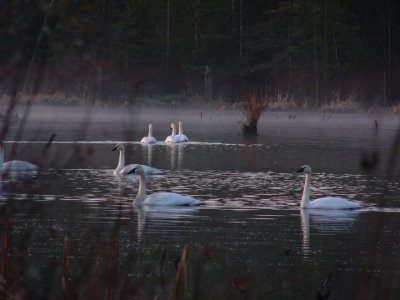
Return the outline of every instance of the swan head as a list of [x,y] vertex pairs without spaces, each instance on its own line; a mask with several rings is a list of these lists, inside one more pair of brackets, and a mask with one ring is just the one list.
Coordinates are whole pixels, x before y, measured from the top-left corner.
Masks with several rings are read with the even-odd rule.
[[117,150],[121,151],[124,150],[124,145],[122,144],[118,144],[111,150],[113,151],[117,151]]
[[308,165],[304,165],[298,170],[297,171],[298,173],[302,173],[311,174],[312,172],[312,170],[310,166]]
[[144,168],[143,170],[142,166],[139,165],[129,171],[127,174],[127,175],[132,174],[134,174],[145,175]]

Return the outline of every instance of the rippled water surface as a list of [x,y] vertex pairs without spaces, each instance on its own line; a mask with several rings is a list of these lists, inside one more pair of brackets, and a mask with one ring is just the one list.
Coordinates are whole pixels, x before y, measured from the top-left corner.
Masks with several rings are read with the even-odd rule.
[[[189,253],[179,289],[179,299],[316,299],[318,293],[331,299],[395,299],[399,297],[400,210],[399,153],[394,144],[399,123],[393,116],[337,115],[324,115],[316,113],[267,113],[259,124],[260,136],[252,140],[244,139],[239,133],[241,116],[233,112],[187,111],[162,111],[154,115],[151,111],[99,114],[76,112],[67,118],[57,111],[43,119],[39,111],[34,111],[21,130],[17,121],[10,127],[5,144],[6,160],[16,157],[39,163],[43,169],[37,178],[23,181],[5,177],[2,183],[3,194],[0,202],[2,229],[1,275],[6,278],[10,291],[25,295],[32,299],[88,298],[147,299],[166,299],[173,285],[177,268],[184,246],[188,245]],[[136,176],[119,178],[112,174],[119,157],[111,150],[119,140],[127,143],[127,162],[149,164],[163,170],[165,174],[148,178],[148,192],[165,191],[188,194],[201,200],[204,205],[193,208],[131,207],[139,184]],[[312,183],[312,197],[331,195],[342,196],[358,202],[364,207],[358,211],[308,211],[299,209],[304,178],[295,171],[306,162],[313,167]],[[173,146],[162,143],[149,147],[136,142],[145,134],[148,121],[153,122],[155,136],[162,141],[168,134],[169,122],[184,120],[185,132],[192,142]],[[373,167],[366,164],[376,154]],[[48,141],[53,133],[55,137],[49,147]]]

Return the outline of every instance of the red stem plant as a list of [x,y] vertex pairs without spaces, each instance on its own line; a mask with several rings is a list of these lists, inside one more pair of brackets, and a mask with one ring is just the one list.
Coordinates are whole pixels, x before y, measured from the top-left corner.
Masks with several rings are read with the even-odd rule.
[[257,135],[257,126],[259,119],[268,106],[270,101],[271,96],[267,93],[264,95],[258,95],[248,90],[242,90],[240,93],[240,107],[243,112],[246,119],[242,129],[244,135]]

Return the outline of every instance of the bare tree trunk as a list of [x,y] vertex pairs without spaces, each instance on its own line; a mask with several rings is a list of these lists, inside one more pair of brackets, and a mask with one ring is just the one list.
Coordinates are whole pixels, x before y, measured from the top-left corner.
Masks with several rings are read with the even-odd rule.
[[196,3],[194,19],[194,33],[195,49],[198,49],[199,45],[199,24],[198,10],[197,1],[194,3]]
[[289,15],[288,34],[288,44],[289,54],[288,58],[289,76],[289,81],[288,85],[287,94],[290,95],[291,93],[291,89],[293,76],[292,71],[292,36],[293,18],[292,13],[293,5],[292,0],[289,0]]
[[327,75],[328,57],[328,48],[327,44],[328,36],[327,31],[328,31],[327,27],[328,19],[328,5],[327,0],[325,0],[324,3],[324,53],[323,72],[323,79],[324,83],[325,83],[327,79]]
[[242,55],[242,53],[243,47],[242,49],[243,32],[243,0],[240,0],[240,4],[239,19],[239,57],[243,56]]
[[235,20],[236,22],[235,14],[236,16],[235,10],[236,6],[235,4],[235,0],[231,0],[231,31],[233,35],[235,34],[236,30],[236,23]]
[[211,100],[213,96],[213,81],[212,70],[210,66],[206,66],[205,69],[205,78],[204,76],[205,84],[205,99],[207,100]]
[[167,71],[169,70],[170,58],[170,0],[167,0],[167,10],[166,29],[166,67]]
[[386,84],[387,86],[386,82],[387,78],[386,77],[386,73],[387,73],[385,69],[384,73],[383,84],[383,106],[386,107]]
[[389,16],[388,29],[388,70],[390,70],[391,64],[391,19]]
[[[314,14],[314,59],[313,57],[314,63],[314,69],[315,87],[315,100],[314,102],[317,107],[318,105],[318,100],[319,90],[318,92],[319,87],[318,68],[317,46],[317,30],[316,17]],[[315,6],[315,1],[314,4]]]

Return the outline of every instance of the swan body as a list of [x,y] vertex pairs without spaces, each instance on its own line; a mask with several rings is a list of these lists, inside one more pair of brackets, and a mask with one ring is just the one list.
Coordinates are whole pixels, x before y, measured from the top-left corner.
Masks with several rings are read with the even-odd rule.
[[157,143],[157,141],[155,137],[153,137],[152,132],[152,125],[150,122],[148,132],[148,136],[141,139],[141,143],[144,144],[153,144]]
[[201,204],[200,201],[191,197],[174,193],[168,192],[158,192],[147,196],[146,193],[147,192],[146,185],[146,178],[144,170],[141,165],[130,171],[130,174],[134,173],[139,175],[139,189],[136,197],[132,204],[138,206],[142,205],[153,206],[196,206]]
[[14,160],[3,163],[2,168],[2,172],[8,173],[10,172],[14,172],[18,173],[23,172],[37,172],[39,168],[38,167],[38,166],[33,164],[26,161],[17,160]]
[[184,134],[183,133],[183,126],[181,121],[179,121],[178,126],[179,130],[179,134],[177,135],[179,143],[180,142],[187,142],[189,141],[188,137]]
[[120,152],[119,157],[119,161],[117,167],[114,171],[114,175],[118,175],[123,176],[128,175],[131,170],[137,168],[135,167],[141,166],[146,175],[157,175],[162,174],[162,171],[156,168],[145,165],[134,164],[130,164],[125,166],[125,146],[122,144],[117,144],[112,150],[112,151],[116,151],[118,150]]
[[171,135],[167,136],[167,138],[165,140],[166,143],[170,143],[171,144],[178,143],[180,142],[179,138],[176,134],[176,127],[175,123],[171,123],[171,131],[172,129]]
[[312,172],[311,167],[307,165],[303,165],[298,171],[299,172],[305,173],[305,182],[302,197],[301,203],[300,207],[304,209],[332,209],[336,210],[345,209],[357,209],[361,207],[358,203],[353,202],[344,198],[338,197],[324,197],[320,198],[310,201],[310,177]]
[[21,173],[34,173],[38,172],[39,168],[38,166],[29,162],[20,160],[14,160],[6,162],[4,162],[4,152],[3,147],[4,146],[0,145],[0,173],[12,173],[16,174]]

